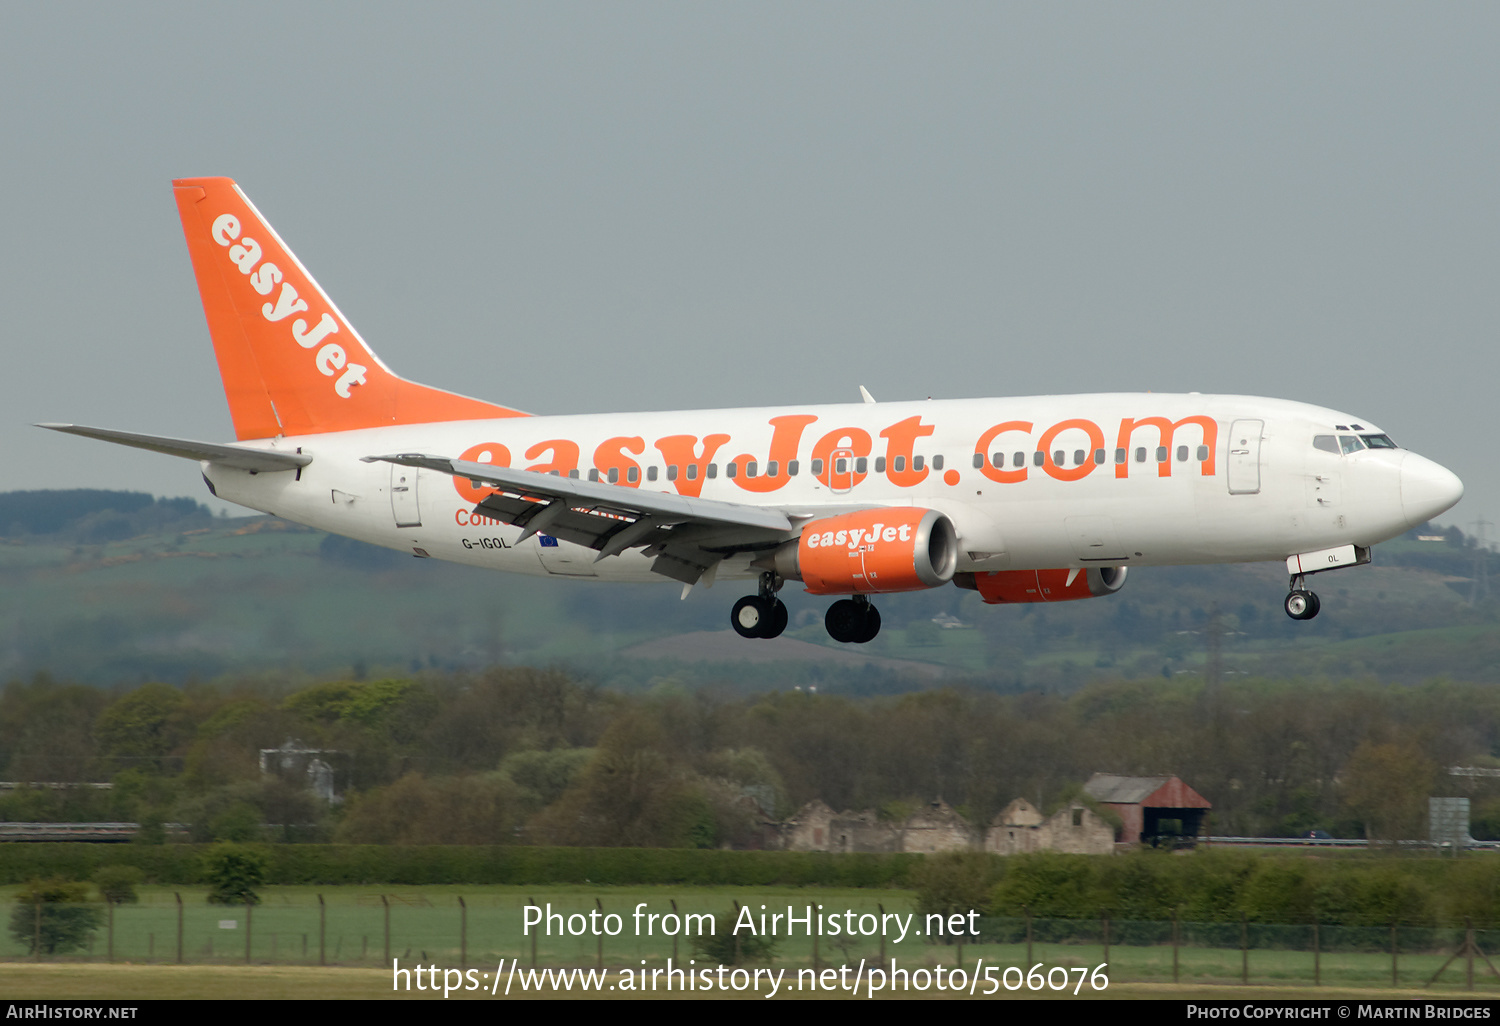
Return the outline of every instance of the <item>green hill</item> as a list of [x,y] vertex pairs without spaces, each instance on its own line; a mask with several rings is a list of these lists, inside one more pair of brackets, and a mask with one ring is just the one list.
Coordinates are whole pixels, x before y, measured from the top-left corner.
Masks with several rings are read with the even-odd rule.
[[[0,677],[28,677],[40,672],[97,684],[268,674],[291,680],[513,663],[567,665],[602,683],[626,688],[661,687],[689,677],[751,690],[803,684],[870,692],[925,686],[945,675],[1004,690],[1075,686],[1100,677],[1148,677],[1203,672],[1216,637],[1221,673],[1307,673],[1414,681],[1440,675],[1500,681],[1496,602],[1468,603],[1475,550],[1460,536],[1443,543],[1399,540],[1377,548],[1375,565],[1328,575],[1314,585],[1325,601],[1318,620],[1294,624],[1280,610],[1286,575],[1278,564],[1133,570],[1125,590],[1111,598],[1050,606],[984,607],[976,594],[951,588],[879,599],[886,629],[869,646],[837,646],[820,623],[827,602],[787,586],[795,646],[743,641],[727,630],[728,607],[745,588],[729,581],[680,601],[677,585],[613,585],[508,575],[406,556],[266,517],[215,518],[191,499],[156,500],[138,493],[62,491],[0,493]],[[942,613],[962,624],[945,630],[932,621]]]

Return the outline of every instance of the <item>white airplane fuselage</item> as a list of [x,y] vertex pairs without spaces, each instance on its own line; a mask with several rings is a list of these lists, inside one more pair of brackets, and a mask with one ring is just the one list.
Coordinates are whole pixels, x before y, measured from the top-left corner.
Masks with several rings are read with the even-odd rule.
[[[1368,421],[1312,405],[1256,397],[1145,393],[881,403],[810,407],[509,418],[361,429],[240,444],[313,456],[301,470],[253,473],[204,462],[204,473],[219,497],[290,520],[386,547],[492,569],[624,581],[661,581],[638,548],[598,561],[594,550],[539,534],[516,543],[523,530],[473,512],[489,489],[428,470],[360,460],[373,454],[392,452],[464,453],[471,460],[608,481],[619,485],[817,514],[859,507],[912,506],[936,509],[951,518],[959,538],[959,572],[1063,567],[1199,564],[1269,560],[1349,544],[1366,547],[1401,534],[1451,506],[1462,490],[1457,477],[1423,456],[1398,448],[1360,448],[1344,454],[1314,447],[1314,437],[1382,436]],[[755,577],[748,553],[724,560],[717,577]],[[690,453],[698,472],[688,481],[686,459],[671,462],[665,453]],[[706,453],[705,438],[720,442]]]

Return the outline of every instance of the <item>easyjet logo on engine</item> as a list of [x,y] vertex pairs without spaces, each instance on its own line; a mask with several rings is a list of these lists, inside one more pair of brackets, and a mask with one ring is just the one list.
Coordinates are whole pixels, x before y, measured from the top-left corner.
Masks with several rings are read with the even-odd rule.
[[[293,314],[309,312],[309,303],[285,277],[283,270],[270,260],[262,261],[262,245],[251,236],[243,236],[239,217],[225,212],[214,220],[211,231],[213,240],[226,250],[229,260],[258,295],[270,297],[276,291],[276,298],[261,305],[261,313],[267,322],[282,323]],[[366,366],[348,362],[347,353],[339,343],[325,341],[339,332],[339,324],[330,312],[324,312],[311,327],[307,319],[299,317],[290,323],[290,339],[303,350],[316,350],[312,358],[313,365],[320,374],[333,379],[332,386],[336,396],[345,399],[351,398],[351,387],[365,383]]]
[[886,526],[881,523],[876,523],[867,529],[856,528],[848,530],[813,532],[804,535],[808,548],[824,548],[846,546],[851,550],[858,550],[863,541],[872,545],[878,541],[893,542],[907,542],[911,540],[912,525]]

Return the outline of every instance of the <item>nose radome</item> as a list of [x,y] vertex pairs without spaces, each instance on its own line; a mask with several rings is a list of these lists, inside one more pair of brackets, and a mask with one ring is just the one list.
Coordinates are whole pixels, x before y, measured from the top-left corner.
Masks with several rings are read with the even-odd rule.
[[1402,510],[1408,522],[1414,526],[1431,519],[1454,506],[1463,497],[1464,489],[1462,481],[1453,473],[1435,462],[1413,453],[1407,453],[1400,469]]

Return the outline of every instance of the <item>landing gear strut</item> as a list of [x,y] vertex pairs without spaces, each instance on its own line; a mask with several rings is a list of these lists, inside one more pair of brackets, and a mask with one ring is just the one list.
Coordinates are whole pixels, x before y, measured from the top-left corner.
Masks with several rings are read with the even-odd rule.
[[874,639],[880,630],[881,620],[879,612],[864,595],[857,595],[852,598],[835,602],[828,610],[825,617],[825,626],[831,638],[842,643],[866,643]]
[[1320,609],[1320,600],[1316,594],[1306,589],[1304,577],[1299,573],[1291,578],[1290,590],[1284,601],[1284,607],[1288,616],[1295,620],[1309,620],[1317,616]]
[[788,614],[785,604],[775,597],[775,592],[782,586],[783,580],[774,573],[766,572],[761,575],[758,594],[744,597],[735,603],[731,613],[731,623],[737,633],[746,638],[770,639],[779,636],[788,625]]

